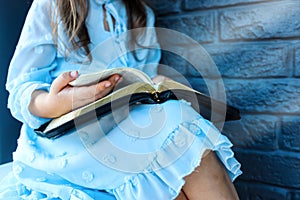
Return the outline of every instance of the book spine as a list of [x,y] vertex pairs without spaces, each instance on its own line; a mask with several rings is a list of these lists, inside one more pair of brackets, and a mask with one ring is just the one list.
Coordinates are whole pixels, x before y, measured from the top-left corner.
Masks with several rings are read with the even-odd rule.
[[159,98],[159,93],[157,92],[153,92],[152,95],[153,95],[153,99],[156,103],[160,103],[161,101],[160,96]]

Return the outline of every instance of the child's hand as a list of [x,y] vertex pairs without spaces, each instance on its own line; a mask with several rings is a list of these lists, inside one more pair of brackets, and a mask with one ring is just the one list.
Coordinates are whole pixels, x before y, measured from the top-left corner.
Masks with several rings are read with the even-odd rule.
[[152,79],[153,83],[156,84],[157,84],[166,80],[170,80],[171,79],[167,77],[162,75],[158,75],[153,78]]
[[38,116],[48,118],[56,118],[77,108],[83,106],[103,97],[107,95],[121,79],[120,75],[115,74],[108,79],[95,84],[89,86],[73,87],[68,84],[79,76],[77,71],[74,71],[72,72],[66,72],[57,77],[53,82],[50,89],[49,93],[39,90],[35,91],[32,95],[32,99],[29,108],[30,112]]

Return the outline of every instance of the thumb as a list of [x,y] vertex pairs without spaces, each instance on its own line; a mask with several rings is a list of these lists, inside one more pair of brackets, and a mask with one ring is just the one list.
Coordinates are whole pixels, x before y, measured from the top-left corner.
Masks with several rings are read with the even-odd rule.
[[58,93],[64,88],[72,81],[76,79],[78,76],[78,71],[71,71],[69,72],[65,72],[58,76],[53,82],[50,89],[50,92],[57,94]]

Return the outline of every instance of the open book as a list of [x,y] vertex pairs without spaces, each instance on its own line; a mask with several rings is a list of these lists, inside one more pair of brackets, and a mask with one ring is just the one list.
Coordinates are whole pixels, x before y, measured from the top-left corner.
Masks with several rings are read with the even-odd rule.
[[211,120],[212,110],[218,114],[222,115],[222,109],[225,108],[226,110],[225,120],[236,120],[240,119],[239,110],[222,102],[212,98],[185,85],[172,80],[166,80],[156,85],[152,81],[145,73],[137,69],[131,68],[116,68],[104,70],[104,71],[80,75],[77,79],[71,82],[70,85],[75,86],[80,86],[92,84],[106,79],[113,74],[120,74],[123,79],[110,94],[92,103],[77,109],[59,117],[51,120],[34,131],[41,136],[51,138],[55,138],[65,134],[72,129],[87,122],[96,116],[98,118],[104,117],[107,114],[112,112],[112,110],[124,106],[131,106],[135,104],[155,104],[164,102],[171,99],[183,99],[191,103],[194,109],[200,113],[206,119]]

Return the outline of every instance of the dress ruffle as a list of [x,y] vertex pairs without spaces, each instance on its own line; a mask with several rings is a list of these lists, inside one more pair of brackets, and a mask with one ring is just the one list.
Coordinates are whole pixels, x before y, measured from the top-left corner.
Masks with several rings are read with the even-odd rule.
[[[42,140],[42,147],[53,156],[48,157],[43,154],[39,154],[34,150],[35,156],[31,156],[32,150],[30,135],[22,135],[19,140],[19,146],[23,149],[14,153],[14,172],[16,177],[12,176],[0,186],[0,195],[8,195],[12,197],[16,194],[20,197],[11,199],[48,199],[79,199],[83,200],[100,199],[136,199],[140,200],[155,199],[174,199],[180,192],[182,187],[185,183],[184,177],[192,173],[196,167],[200,164],[203,153],[207,150],[213,150],[225,167],[232,181],[241,174],[240,165],[234,157],[234,153],[231,149],[232,145],[228,138],[220,133],[210,121],[206,120],[192,109],[187,102],[179,101],[169,101],[160,105],[144,105],[136,106],[131,110],[130,115],[111,131],[107,135],[106,140],[111,142],[123,152],[127,152],[131,155],[142,155],[144,163],[140,163],[135,157],[121,157],[111,149],[105,146],[106,142],[101,139],[93,144],[102,149],[109,149],[109,155],[116,155],[113,160],[109,157],[102,157],[109,159],[103,161],[115,161],[109,166],[91,156],[82,144],[77,134],[70,134],[63,138],[54,141]],[[127,121],[132,119],[139,125],[146,125],[153,120],[164,121],[163,127],[152,137],[138,139],[135,135],[125,135],[134,131],[132,124]],[[121,171],[115,166],[141,168],[137,171]],[[143,136],[155,132],[154,127],[142,129]],[[42,138],[36,138],[35,145],[39,146]],[[57,157],[53,155],[61,155],[62,157]],[[36,164],[31,164],[31,159]],[[62,148],[52,148],[58,146]],[[68,153],[62,153],[68,150]]]
[[[146,170],[142,173],[137,174],[125,180],[125,183],[114,189],[107,191],[114,194],[117,199],[139,199],[173,199],[178,196],[185,182],[184,177],[192,173],[196,167],[200,165],[202,155],[207,150],[213,150],[225,167],[231,180],[233,181],[242,173],[240,169],[240,164],[234,157],[233,151],[231,150],[232,144],[226,136],[219,134],[217,130],[211,125],[211,123],[202,118],[200,118],[191,123],[189,122],[183,123],[176,128],[165,142],[164,146],[161,150],[154,158]],[[214,133],[217,138],[207,137],[207,129],[210,129],[209,134],[213,134]]]

